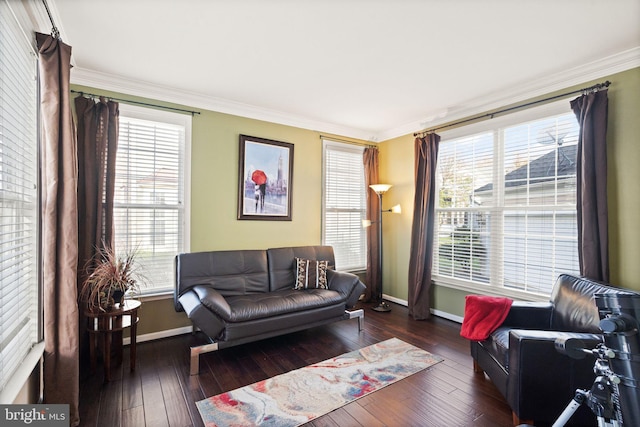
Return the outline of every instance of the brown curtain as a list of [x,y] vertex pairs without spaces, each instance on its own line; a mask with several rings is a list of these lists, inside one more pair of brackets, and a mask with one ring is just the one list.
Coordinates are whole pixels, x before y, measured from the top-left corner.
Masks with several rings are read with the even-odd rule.
[[431,295],[431,275],[434,238],[433,234],[434,226],[434,210],[436,197],[435,182],[437,159],[440,136],[432,133],[422,138],[415,138],[415,185],[414,208],[411,238],[408,281],[408,301],[409,313],[415,320],[423,320],[430,317]]
[[[381,284],[382,279],[379,259],[379,245],[377,227],[371,226],[366,228],[367,240],[367,256],[366,287],[364,301],[370,302],[377,297]],[[379,203],[377,194],[369,188],[369,185],[379,183],[378,179],[378,151],[377,147],[367,147],[364,151],[363,158],[365,178],[366,194],[366,218],[370,220],[372,224],[380,220]]]
[[49,35],[36,33],[39,55],[42,135],[41,158],[42,235],[43,303],[45,349],[44,356],[44,401],[49,404],[70,404],[70,426],[78,425],[79,377],[78,343],[77,266],[77,172],[76,143],[70,101],[70,69],[71,47]]
[[103,245],[113,248],[113,205],[115,178],[115,165],[119,127],[119,103],[111,101],[107,101],[101,97],[99,102],[80,96],[75,99],[76,112],[78,119],[78,150],[79,180],[78,189],[79,231],[79,266],[82,272],[86,263],[94,259],[97,250]]
[[577,210],[578,236],[580,271],[581,275],[597,280],[609,282],[608,230],[607,179],[606,133],[607,129],[608,103],[608,90],[602,90],[597,92],[584,95],[572,101],[571,106],[578,120],[580,127],[577,156]]
[[[105,247],[113,247],[113,210],[115,178],[115,165],[119,124],[119,104],[100,97],[99,102],[80,96],[75,99],[76,114],[78,119],[78,217],[78,287],[82,285],[87,276],[91,272],[99,251]],[[83,368],[88,360],[88,346],[87,333],[82,329],[80,335],[81,361]],[[81,312],[81,324],[84,324],[84,317]]]

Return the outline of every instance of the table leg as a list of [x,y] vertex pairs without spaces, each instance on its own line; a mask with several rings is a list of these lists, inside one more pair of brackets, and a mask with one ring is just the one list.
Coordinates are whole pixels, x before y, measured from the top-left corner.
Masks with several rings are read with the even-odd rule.
[[90,364],[91,373],[94,373],[96,369],[97,363],[96,344],[97,346],[96,338],[96,334],[90,331],[89,336],[89,340],[90,360],[91,366]]
[[116,358],[115,364],[121,364],[123,359],[122,355],[123,353],[123,334],[122,329],[123,319],[124,315],[118,315],[113,318],[113,325],[114,333],[112,343],[114,347]]
[[105,377],[105,381],[107,382],[111,381],[111,353],[112,331],[106,331],[105,334],[104,362]]
[[137,320],[138,322],[137,314],[137,310],[133,310],[131,314],[130,341],[130,370],[135,372],[136,358],[136,353],[137,331]]

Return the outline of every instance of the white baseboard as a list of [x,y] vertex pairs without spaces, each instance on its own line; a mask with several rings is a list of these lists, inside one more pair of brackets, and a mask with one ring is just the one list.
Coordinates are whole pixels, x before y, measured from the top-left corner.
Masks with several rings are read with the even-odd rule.
[[383,299],[389,301],[403,306],[408,307],[408,301],[404,300],[394,297],[390,296],[386,294],[383,294]]
[[[185,334],[190,333],[194,330],[192,326],[183,327],[156,332],[145,334],[137,336],[137,343],[165,338]],[[131,340],[129,336],[122,339],[124,345],[129,345]]]
[[[430,312],[434,315],[459,323],[462,323],[463,317],[456,315],[443,311],[435,309],[431,309]],[[383,298],[388,301],[401,305],[408,307],[408,301],[404,300],[384,294],[383,293]]]
[[463,317],[446,312],[440,310],[432,309],[431,308],[431,313],[436,316],[444,318],[458,323],[462,323],[463,319]]

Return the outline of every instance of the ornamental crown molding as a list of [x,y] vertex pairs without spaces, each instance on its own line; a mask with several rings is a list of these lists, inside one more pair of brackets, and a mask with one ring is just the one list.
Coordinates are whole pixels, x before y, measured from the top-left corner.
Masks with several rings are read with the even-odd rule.
[[316,131],[341,135],[363,140],[370,140],[372,133],[362,130],[307,118],[289,113],[225,99],[177,89],[148,82],[81,68],[75,66],[71,72],[71,83],[120,93],[133,96],[137,96],[153,100],[168,102],[185,106],[189,108],[201,109],[274,123]]
[[573,68],[501,90],[490,95],[471,100],[463,107],[452,107],[444,112],[440,111],[427,115],[425,119],[411,122],[383,132],[378,135],[379,141],[384,141],[394,138],[470,117],[510,105],[522,102],[591,81],[607,77],[617,73],[640,67],[640,46]]
[[173,88],[111,74],[75,67],[71,70],[71,83],[159,101],[168,102],[185,106],[311,130],[354,138],[371,142],[381,142],[454,121],[527,100],[591,81],[602,78],[640,66],[640,46],[555,74],[546,76],[481,97],[472,100],[460,107],[453,106],[439,111],[425,114],[424,119],[407,123],[385,131],[373,132],[316,120],[289,113]]

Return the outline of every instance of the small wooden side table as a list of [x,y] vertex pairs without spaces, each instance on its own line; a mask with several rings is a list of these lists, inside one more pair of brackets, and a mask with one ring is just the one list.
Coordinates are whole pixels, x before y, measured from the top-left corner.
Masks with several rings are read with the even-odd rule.
[[131,342],[130,347],[130,367],[131,371],[135,371],[136,355],[136,344],[137,324],[139,320],[137,312],[142,302],[135,300],[126,300],[121,306],[117,305],[112,310],[104,312],[98,311],[85,310],[85,315],[87,319],[87,328],[90,340],[89,343],[90,347],[91,367],[92,372],[95,372],[97,361],[97,353],[96,348],[101,341],[103,352],[104,374],[106,383],[111,381],[111,354],[112,346],[114,346],[118,363],[122,363],[122,349],[123,345],[122,332],[125,329],[130,327]]

